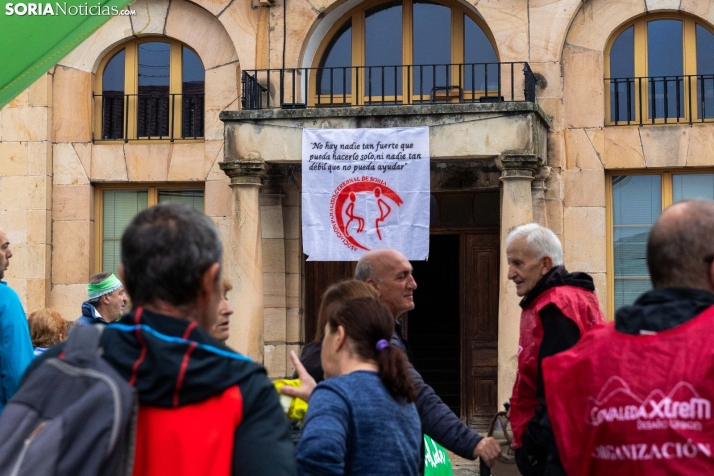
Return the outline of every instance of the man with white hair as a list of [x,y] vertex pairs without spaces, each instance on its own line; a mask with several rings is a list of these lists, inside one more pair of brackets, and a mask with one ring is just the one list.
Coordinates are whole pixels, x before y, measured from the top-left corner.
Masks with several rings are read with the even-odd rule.
[[510,417],[513,430],[513,445],[516,449],[516,460],[522,476],[562,474],[557,450],[545,407],[545,396],[541,366],[543,359],[571,348],[588,328],[595,324],[605,322],[599,307],[592,278],[584,273],[569,273],[563,265],[563,253],[561,243],[552,231],[535,223],[515,227],[506,240],[508,268],[508,278],[515,283],[522,310],[518,356],[518,371],[511,400]]

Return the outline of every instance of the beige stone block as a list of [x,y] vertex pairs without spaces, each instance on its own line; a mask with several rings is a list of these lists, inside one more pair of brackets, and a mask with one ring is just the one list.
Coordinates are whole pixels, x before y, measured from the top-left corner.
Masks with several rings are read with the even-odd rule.
[[286,344],[281,344],[279,345],[264,345],[264,364],[270,378],[284,378],[286,375]]
[[478,5],[478,11],[489,26],[495,38],[500,61],[522,61],[528,57],[528,13],[527,4],[518,0],[479,0]]
[[298,207],[283,207],[283,215],[285,239],[300,239],[301,213],[301,209]]
[[168,181],[196,181],[203,180],[205,176],[205,149],[204,144],[200,143],[190,144],[180,144],[174,143],[170,155],[168,177]]
[[151,0],[153,1],[135,2],[131,8],[135,10],[136,14],[130,17],[133,33],[134,35],[163,34],[169,5],[169,0]]
[[0,226],[6,233],[11,245],[11,249],[14,244],[22,244],[27,243],[28,228],[29,226],[28,210],[21,209],[19,210],[6,210],[0,211]]
[[221,22],[215,17],[196,5],[182,0],[176,0],[171,2],[168,13],[164,34],[183,42],[192,47],[198,54],[201,59],[206,70],[238,60],[233,44]]
[[11,108],[22,108],[28,106],[29,91],[26,89],[16,97],[10,101],[8,103],[6,107]]
[[267,239],[263,238],[262,242],[263,250],[263,272],[270,272],[285,273],[285,251],[284,240],[280,239]]
[[[207,10],[216,16],[224,10],[231,2],[230,0],[199,0],[194,2]],[[250,5],[250,2],[241,1],[243,2],[237,2],[246,5]]]
[[283,209],[281,206],[260,206],[261,216],[261,231],[263,239],[284,239],[284,233]]
[[286,296],[286,303],[287,307],[292,308],[296,308],[301,305],[300,280],[300,274],[285,274]]
[[0,209],[10,210],[48,209],[48,204],[47,200],[48,194],[48,189],[51,189],[51,183],[49,177],[41,176],[26,176],[22,177],[4,177],[2,180],[2,193],[0,196]]
[[95,145],[92,146],[91,161],[91,181],[110,181],[115,182],[128,180],[128,175],[123,144]]
[[283,273],[269,273],[263,272],[264,304],[265,308],[286,308],[286,275]]
[[28,174],[28,142],[0,142],[0,172],[1,176],[23,176]]
[[567,167],[569,169],[602,169],[603,165],[590,139],[584,129],[564,129],[565,150]]
[[47,307],[49,299],[50,283],[49,279],[39,278],[41,279],[28,279],[26,283],[27,289],[27,305],[28,313],[33,310]]
[[[112,17],[65,57],[59,63],[60,67],[55,68],[57,70],[64,66],[85,72],[96,72],[98,64],[106,53],[122,41],[131,37],[133,33],[130,17],[117,15]],[[54,92],[54,98],[58,97],[56,88]],[[138,10],[139,7],[136,5],[131,8]]]
[[530,23],[530,61],[559,61],[564,38],[573,15],[580,7],[579,1],[548,0],[531,0],[528,4],[528,16]]
[[590,274],[593,279],[595,287],[595,292],[598,298],[600,308],[605,316],[606,320],[613,320],[614,316],[608,316],[607,313],[608,309],[607,300],[607,290],[608,282],[606,273],[592,273]]
[[648,12],[652,12],[658,10],[679,10],[680,6],[681,0],[646,0],[646,7]]
[[47,210],[28,210],[28,226],[27,241],[31,244],[51,244],[51,228],[52,214]]
[[285,308],[264,308],[264,342],[286,341],[286,312]]
[[57,310],[66,320],[73,320],[81,315],[81,304],[88,299],[86,283],[80,284],[64,285],[53,283],[51,289],[49,306]]
[[225,173],[220,168],[219,164],[223,159],[223,147],[224,143],[221,139],[220,141],[205,141],[204,176],[206,180],[220,180],[224,181],[229,180]]
[[565,165],[565,145],[562,132],[548,133],[547,150],[547,160],[546,164],[551,167],[556,167],[563,168]]
[[[584,3],[569,28],[566,38],[566,45],[571,45],[598,51],[603,51],[606,43],[612,32],[623,23],[641,14],[646,12],[645,0],[596,0]],[[603,76],[599,75],[601,81]]]
[[92,143],[74,143],[73,146],[77,155],[81,162],[88,177],[91,177],[92,145]]
[[38,141],[47,140],[48,136],[48,121],[49,109],[44,107],[33,107],[11,108],[5,107],[0,112],[3,125],[2,137],[4,141],[10,142],[31,141]]
[[288,308],[286,311],[286,340],[293,343],[302,342],[302,322],[300,308]]
[[561,98],[542,98],[538,97],[538,103],[543,110],[551,120],[552,126],[550,129],[551,132],[560,132],[563,128],[563,119],[562,115],[563,111],[563,103]]
[[714,3],[698,0],[681,0],[680,6],[680,10],[704,19],[710,23],[714,23]]
[[564,186],[564,203],[566,207],[605,207],[605,172],[601,169],[580,169],[578,170],[567,170],[563,172]]
[[539,104],[542,98],[560,99],[562,96],[562,71],[560,62],[553,61],[551,62],[528,62],[533,72],[539,76],[536,87]]
[[621,127],[609,127],[604,129],[604,152],[601,156],[606,169],[621,168],[640,168],[645,166],[638,126],[623,126]]
[[92,242],[92,226],[89,220],[82,221],[54,221],[53,226],[52,280],[53,284],[72,284],[87,283],[90,275],[90,250]]
[[302,254],[302,250],[300,240],[296,239],[292,239],[288,240],[284,240],[285,248],[285,272],[298,274],[301,272]]
[[92,77],[91,73],[63,67],[56,67],[54,77],[52,118],[54,131],[53,142],[90,142],[92,138],[92,123],[91,119],[92,97]]
[[55,185],[76,185],[89,184],[89,178],[72,144],[70,143],[61,143],[53,145],[53,181]]
[[233,195],[233,191],[228,183],[216,181],[207,181],[205,184],[205,214],[209,216],[223,216],[232,217]]
[[689,146],[690,132],[690,127],[686,126],[662,126],[660,127],[644,127],[640,128],[640,135],[644,156],[645,166],[650,167],[682,167],[686,165],[687,154],[687,150]]
[[288,182],[284,186],[282,191],[286,194],[283,198],[283,206],[288,207],[301,207],[301,183],[294,175],[289,178]]
[[599,272],[606,273],[606,244],[605,207],[565,207],[564,212],[564,258],[566,266],[570,271]]
[[[256,65],[255,55],[256,51],[257,24],[261,9],[252,8],[250,1],[232,1],[218,17],[236,48],[237,55],[243,69],[254,69]],[[214,9],[227,0],[200,0],[200,5],[209,4],[206,9],[215,13]],[[305,38],[304,34],[296,38]],[[281,28],[278,33],[282,33]]]
[[586,129],[585,131],[590,141],[590,142],[599,158],[602,164],[602,158],[604,154],[604,143],[605,145],[604,136],[604,128],[597,128],[593,129]]
[[28,309],[27,302],[27,280],[18,278],[10,278],[8,277],[10,269],[6,273],[6,279],[7,285],[17,293],[23,307],[27,314]]
[[46,278],[47,262],[49,255],[49,245],[36,243],[32,244],[27,244],[17,244],[11,247],[13,256],[10,260],[10,265],[5,273],[8,279]]
[[547,227],[557,235],[563,235],[563,202],[559,200],[545,200],[546,215]]
[[170,144],[137,144],[129,142],[124,147],[124,152],[126,161],[126,165],[129,181],[166,181],[168,177],[168,169],[170,150]]
[[564,127],[568,128],[585,127],[602,127],[604,123],[604,109],[603,56],[601,52],[569,46],[565,46],[563,54],[564,86],[563,99],[563,113]]
[[92,189],[91,185],[55,185],[53,188],[53,219],[56,221],[74,221],[89,220],[93,219],[91,212]]
[[708,124],[696,125],[691,127],[689,145],[687,153],[687,166],[712,166],[712,161],[711,157],[712,149],[712,144],[714,144],[714,125]]
[[51,97],[52,99],[52,81],[53,77],[49,74],[45,74],[36,81],[28,90],[28,105],[33,106],[51,106],[52,104]]
[[547,178],[545,182],[546,189],[545,198],[550,199],[563,200],[563,189],[562,170],[557,168],[553,168],[550,174]]
[[236,62],[211,69],[206,71],[205,80],[205,103],[206,119],[204,127],[204,134],[207,139],[212,140],[220,140],[223,136],[223,124],[219,119],[217,124],[215,121],[209,122],[209,116],[216,117],[218,113],[237,101],[240,95],[240,83],[239,64]]
[[42,141],[38,142],[28,142],[28,175],[50,175],[53,169],[52,158],[52,143],[49,141]]

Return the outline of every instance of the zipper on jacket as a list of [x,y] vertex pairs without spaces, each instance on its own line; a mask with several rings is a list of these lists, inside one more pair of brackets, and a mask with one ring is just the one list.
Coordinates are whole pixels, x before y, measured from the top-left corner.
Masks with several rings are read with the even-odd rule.
[[17,476],[24,460],[24,458],[28,450],[29,446],[37,435],[46,427],[47,423],[48,422],[44,421],[37,426],[24,442],[23,447],[17,460],[12,472],[11,472],[10,476]]

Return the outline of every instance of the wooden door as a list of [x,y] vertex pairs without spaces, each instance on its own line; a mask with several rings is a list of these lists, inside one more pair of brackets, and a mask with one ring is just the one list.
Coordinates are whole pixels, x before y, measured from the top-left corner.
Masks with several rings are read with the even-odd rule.
[[498,310],[499,288],[499,233],[495,232],[463,233],[462,238],[461,296],[461,324],[462,330],[461,350],[462,354],[461,379],[461,415],[471,427],[482,428],[487,427],[492,417],[498,409],[497,394],[498,354]]
[[316,334],[317,316],[322,296],[326,289],[331,285],[340,281],[353,278],[357,262],[327,262],[305,261],[305,282],[307,282],[305,300],[305,343],[312,342]]

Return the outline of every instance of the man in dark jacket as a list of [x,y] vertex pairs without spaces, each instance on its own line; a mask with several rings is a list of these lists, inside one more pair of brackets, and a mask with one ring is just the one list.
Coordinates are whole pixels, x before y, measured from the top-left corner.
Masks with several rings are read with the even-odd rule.
[[568,349],[577,343],[582,333],[594,324],[604,322],[595,294],[592,277],[584,273],[568,273],[563,265],[563,255],[561,243],[553,232],[537,224],[533,223],[518,227],[511,232],[506,241],[509,270],[507,277],[515,283],[518,296],[522,297],[520,304],[522,310],[518,356],[518,371],[511,401],[510,417],[513,430],[513,445],[516,449],[516,461],[523,476],[559,474],[558,454],[554,438],[547,421],[545,397],[541,367],[543,359]]
[[[647,246],[647,263],[654,290],[643,293],[634,304],[617,309],[614,323],[594,330],[572,349],[546,361],[543,368],[548,406],[557,410],[550,419],[558,441],[562,462],[569,474],[711,474],[714,469],[710,448],[712,425],[709,415],[714,394],[711,381],[713,354],[710,343],[714,322],[714,201],[692,200],[676,203],[665,210],[650,231]],[[620,417],[616,410],[629,406],[637,411],[636,416]],[[608,411],[616,417],[601,418]],[[632,448],[639,448],[636,453],[625,454]]]
[[79,324],[88,325],[100,323],[105,324],[115,321],[120,318],[124,311],[127,301],[126,294],[122,282],[112,273],[101,273],[93,275],[87,287],[88,296],[88,300],[82,304],[82,315],[76,320]]
[[[187,476],[197,474],[230,474],[236,476],[290,476],[296,474],[292,443],[279,399],[263,367],[219,343],[208,334],[214,326],[223,291],[221,280],[222,247],[217,229],[210,218],[188,207],[176,204],[166,204],[146,209],[134,218],[122,236],[122,262],[120,274],[134,305],[134,311],[123,317],[120,323],[107,325],[102,334],[103,357],[139,392],[139,410],[135,456],[134,476]],[[49,350],[36,360],[29,372],[47,358],[61,356],[61,345]]]

